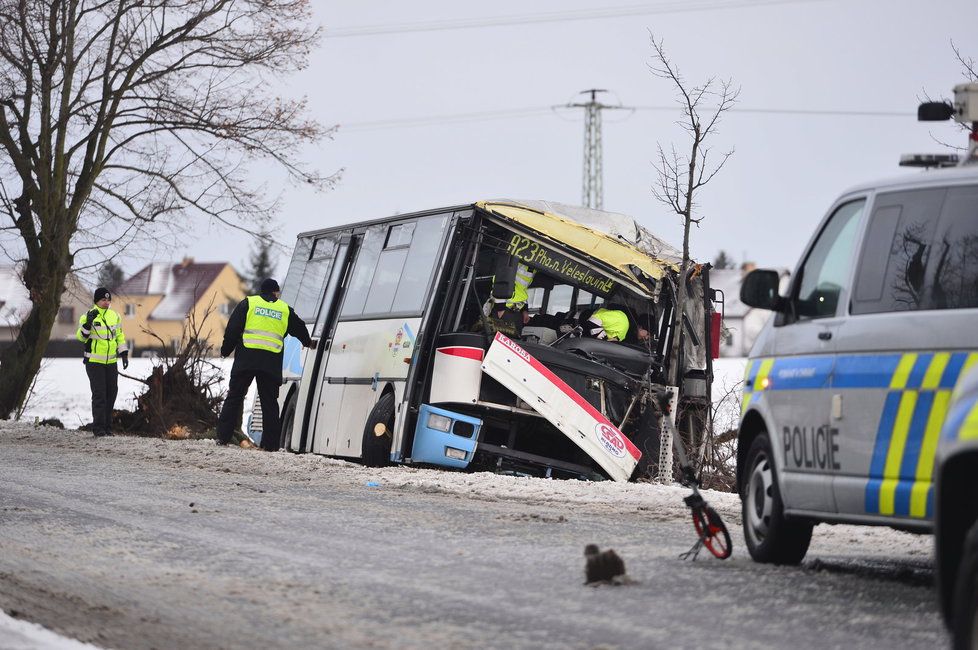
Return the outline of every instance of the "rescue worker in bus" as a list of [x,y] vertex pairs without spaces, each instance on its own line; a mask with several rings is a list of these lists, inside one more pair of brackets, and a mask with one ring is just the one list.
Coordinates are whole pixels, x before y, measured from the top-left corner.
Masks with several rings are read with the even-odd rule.
[[[586,336],[598,339],[619,342],[625,341],[628,334],[630,325],[628,316],[624,311],[617,309],[607,309],[602,307],[595,310],[582,325]],[[649,331],[641,325],[637,325],[637,341],[646,341],[649,337]]]
[[76,338],[85,344],[84,361],[92,395],[93,435],[99,437],[111,435],[112,413],[118,390],[118,376],[117,361],[121,357],[123,368],[128,368],[128,346],[122,329],[120,316],[110,308],[111,292],[103,286],[94,291],[94,306],[80,318],[79,327],[76,333]]
[[312,347],[313,343],[305,323],[290,306],[279,298],[280,290],[278,283],[270,278],[261,282],[259,295],[248,296],[236,306],[228,320],[220,355],[227,358],[233,351],[235,356],[230,376],[228,392],[222,407],[217,426],[217,445],[226,446],[231,442],[234,428],[241,421],[244,398],[253,380],[257,380],[257,389],[262,411],[262,433],[259,448],[268,451],[276,451],[280,448],[279,389],[283,381],[283,353],[285,336],[290,335],[298,339],[305,347]]
[[487,305],[490,322],[496,330],[513,337],[519,337],[523,327],[529,321],[528,302],[529,298],[528,289],[535,276],[535,270],[519,261],[515,257],[503,258],[494,275],[490,300],[491,304]]

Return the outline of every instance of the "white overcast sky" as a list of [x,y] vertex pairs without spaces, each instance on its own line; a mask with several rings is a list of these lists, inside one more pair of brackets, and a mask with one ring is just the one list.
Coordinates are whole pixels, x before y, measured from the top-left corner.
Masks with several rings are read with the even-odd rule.
[[[612,91],[604,100],[637,109],[604,113],[604,208],[628,214],[676,245],[681,244],[681,222],[651,195],[657,143],[686,150],[686,136],[675,127],[674,88],[650,73],[650,30],[663,39],[668,53],[691,85],[713,76],[732,79],[742,90],[737,110],[727,113],[712,144],[716,153],[736,149],[725,168],[701,193],[702,226],[692,233],[692,253],[699,260],[712,260],[719,249],[764,266],[793,266],[812,230],[833,199],[848,186],[872,178],[917,172],[896,167],[901,153],[942,151],[930,135],[964,145],[964,136],[950,124],[916,123],[915,110],[923,94],[947,97],[964,75],[950,48],[952,40],[967,57],[977,58],[978,0],[687,0],[605,3],[594,0],[497,1],[486,3],[434,0],[312,1],[327,36],[307,69],[284,82],[283,93],[308,97],[311,113],[324,124],[340,126],[334,139],[304,153],[305,161],[325,173],[344,168],[339,186],[324,194],[280,186],[274,177],[267,178],[270,192],[285,192],[276,237],[291,247],[297,232],[355,221],[491,198],[543,199],[579,204],[582,200],[583,112],[550,108],[578,100],[577,92],[595,87]],[[244,271],[251,244],[245,235],[202,224],[186,252],[200,261],[228,260]],[[148,260],[131,259],[124,265],[132,272]],[[280,254],[277,275],[284,277],[288,261]]]

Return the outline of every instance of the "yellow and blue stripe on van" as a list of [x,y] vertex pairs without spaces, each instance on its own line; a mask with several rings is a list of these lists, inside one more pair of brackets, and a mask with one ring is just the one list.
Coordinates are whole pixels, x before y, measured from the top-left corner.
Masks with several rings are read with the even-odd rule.
[[941,430],[948,412],[951,393],[961,373],[978,360],[978,354],[963,352],[923,352],[894,355],[896,362],[887,385],[878,387],[888,389],[878,426],[866,491],[865,508],[867,513],[918,518],[931,518],[933,509],[932,471]]
[[[752,360],[746,368],[742,414],[764,390],[781,390],[805,388],[859,389],[886,389],[887,393],[877,428],[865,497],[866,513],[929,519],[932,514],[932,472],[937,446],[948,410],[951,393],[959,376],[978,360],[978,353],[960,352],[920,352],[898,354],[773,358]],[[790,376],[794,368],[809,368],[805,382],[779,380],[784,375]],[[978,413],[974,425],[978,436]],[[768,379],[772,376],[780,378],[773,382]]]

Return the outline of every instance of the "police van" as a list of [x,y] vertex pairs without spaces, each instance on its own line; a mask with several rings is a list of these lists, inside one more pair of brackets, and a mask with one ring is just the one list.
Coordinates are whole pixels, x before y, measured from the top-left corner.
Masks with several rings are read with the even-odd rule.
[[[854,187],[836,199],[806,247],[785,295],[780,295],[777,271],[755,270],[745,278],[740,295],[743,303],[775,312],[755,343],[746,368],[737,460],[745,539],[751,556],[759,562],[800,563],[808,549],[814,525],[820,522],[874,524],[924,532],[931,532],[935,506],[933,481],[935,460],[954,387],[978,358],[978,166],[975,162],[978,138],[973,130],[970,150],[959,165]],[[922,105],[920,119],[954,118],[966,125],[978,121],[978,83],[955,87],[955,104]]]
[[[663,465],[659,442],[663,413],[653,396],[666,389],[673,397],[669,418],[680,417],[683,429],[701,431],[710,412],[711,354],[717,343],[708,265],[691,267],[684,304],[679,305],[679,259],[675,250],[624,215],[542,201],[493,200],[405,214],[302,233],[298,238],[281,296],[309,325],[317,346],[307,351],[287,340],[285,352],[286,385],[281,390],[284,447],[294,452],[310,452],[357,460],[368,465],[411,463],[461,469],[478,468],[550,476],[628,480],[655,472],[660,465],[672,470],[668,444]],[[529,282],[524,326],[506,332],[487,306],[513,294],[518,272]],[[628,330],[621,342],[582,337],[582,323],[599,308],[617,311]],[[674,332],[675,312],[681,307],[683,328]],[[261,427],[255,411],[250,427]]]

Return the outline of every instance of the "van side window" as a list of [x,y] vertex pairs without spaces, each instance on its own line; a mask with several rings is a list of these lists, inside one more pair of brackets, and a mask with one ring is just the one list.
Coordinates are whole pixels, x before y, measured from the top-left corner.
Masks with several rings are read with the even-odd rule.
[[928,280],[933,274],[927,270],[935,265],[934,235],[947,193],[947,189],[928,189],[878,194],[859,260],[857,280],[852,299],[851,313],[855,315],[926,309],[928,301],[926,296]]
[[865,205],[865,200],[861,199],[841,205],[832,215],[816,241],[800,270],[792,302],[796,317],[801,320],[829,317],[836,314],[840,294],[848,288],[852,255],[859,219]]
[[978,186],[949,188],[944,205],[940,225],[940,235],[936,242],[932,275],[934,279],[928,302],[930,307],[936,309],[955,309],[978,308]]

